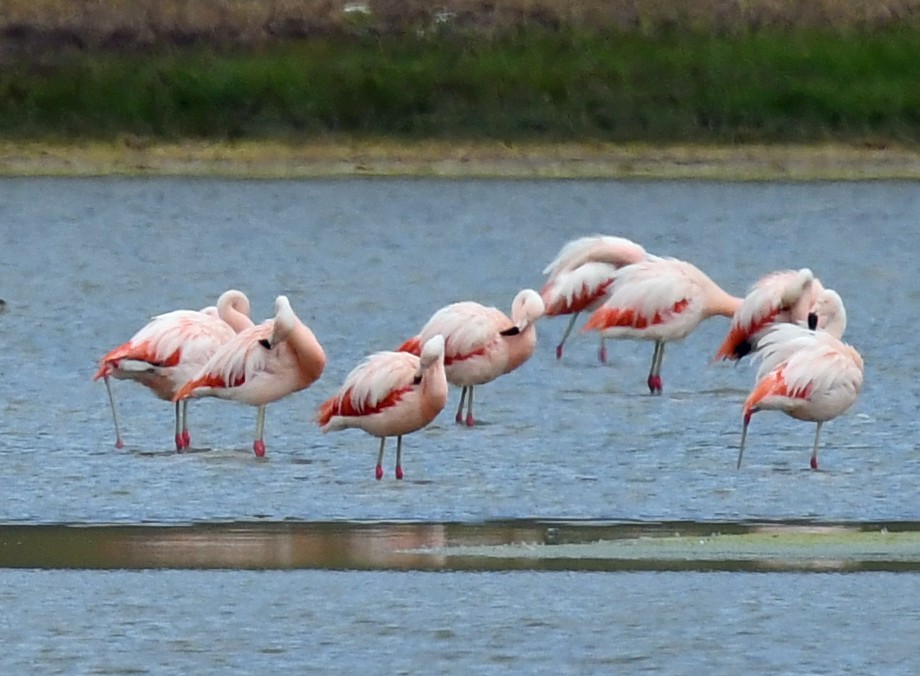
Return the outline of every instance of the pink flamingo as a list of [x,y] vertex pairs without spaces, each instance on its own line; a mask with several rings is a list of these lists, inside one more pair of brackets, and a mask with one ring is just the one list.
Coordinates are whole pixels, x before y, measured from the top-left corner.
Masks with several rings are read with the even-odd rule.
[[351,428],[358,428],[381,439],[375,472],[379,481],[383,475],[382,460],[387,436],[397,436],[397,442],[395,475],[398,480],[404,478],[401,464],[402,436],[423,428],[437,416],[446,404],[448,389],[444,366],[445,341],[441,335],[435,335],[427,340],[422,347],[420,357],[404,352],[383,351],[370,355],[348,375],[338,393],[320,406],[316,419],[323,433]]
[[652,363],[647,382],[650,392],[661,394],[663,386],[660,374],[665,343],[684,339],[705,319],[716,315],[731,316],[741,303],[741,299],[729,295],[699,269],[690,263],[674,259],[655,258],[623,267],[615,273],[611,294],[601,307],[594,311],[583,330],[596,330],[608,338],[618,338],[651,340],[655,342]]
[[447,382],[461,387],[460,403],[455,418],[457,423],[463,423],[462,409],[468,395],[467,414],[465,420],[467,427],[475,424],[473,413],[473,386],[485,384],[516,369],[530,358],[534,351],[536,343],[535,323],[544,313],[544,302],[534,290],[526,289],[519,292],[513,301],[511,319],[495,307],[486,307],[471,301],[458,302],[441,308],[428,321],[417,336],[406,341],[397,351],[420,355],[420,346],[437,334],[445,338],[445,366]]
[[[116,435],[116,448],[124,447],[111,385],[110,378],[136,381],[150,389],[160,399],[171,401],[178,388],[201,368],[220,345],[231,339],[235,333],[253,325],[249,315],[250,306],[247,297],[242,292],[232,289],[221,294],[216,308],[210,306],[200,311],[178,310],[156,316],[127,342],[115,348],[102,357],[94,379],[104,378],[112,412]],[[188,428],[188,401],[176,405],[176,425],[175,440],[177,451],[190,447],[190,434]]]
[[851,407],[861,390],[864,372],[863,360],[855,349],[841,340],[846,324],[846,315],[840,295],[831,290],[821,290],[808,316],[808,328],[792,324],[781,324],[769,329],[759,342],[757,356],[762,359],[754,387],[743,407],[743,428],[737,464],[740,469],[749,425],[753,413],[763,410],[779,410],[796,419],[817,423],[810,464],[813,470],[818,468],[817,458],[820,433],[823,423],[841,415]]
[[308,387],[322,375],[326,361],[325,353],[311,330],[301,322],[294,312],[287,297],[282,295],[275,299],[275,317],[241,332],[220,347],[194,377],[182,386],[173,397],[174,402],[193,396],[209,396],[236,401],[258,407],[257,422],[253,451],[258,458],[265,455],[264,433],[265,409],[268,404]]
[[770,273],[752,285],[732,319],[728,334],[716,354],[714,360],[739,360],[754,349],[757,337],[763,330],[775,323],[795,323],[804,322],[817,295],[823,288],[820,282],[808,268],[796,271],[787,270]]
[[[614,273],[620,268],[647,259],[648,255],[642,246],[626,238],[598,235],[577,238],[564,245],[554,260],[543,270],[543,274],[550,276],[540,292],[546,308],[546,316],[572,315],[556,351],[556,358],[561,360],[564,345],[581,311],[596,310],[608,296]],[[606,362],[607,356],[604,337],[601,336],[598,357],[601,362]]]

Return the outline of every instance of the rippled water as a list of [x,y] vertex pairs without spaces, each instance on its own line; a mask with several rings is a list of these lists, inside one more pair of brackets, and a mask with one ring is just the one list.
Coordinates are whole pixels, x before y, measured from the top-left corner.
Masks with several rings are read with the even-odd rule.
[[[915,326],[920,305],[920,185],[913,183],[724,184],[707,182],[398,180],[248,181],[157,179],[2,179],[0,185],[0,337],[0,475],[3,485],[0,521],[9,524],[360,521],[462,522],[528,519],[734,521],[744,520],[909,521],[920,519],[920,430]],[[917,612],[903,606],[916,591],[915,576],[866,573],[849,576],[536,573],[136,573],[6,573],[6,599],[24,620],[0,633],[7,642],[31,635],[19,657],[47,656],[51,670],[97,670],[234,668],[236,641],[258,655],[245,665],[356,666],[377,654],[380,672],[519,668],[531,670],[655,669],[692,673],[709,655],[729,671],[838,671],[904,667],[902,646],[917,631]],[[814,427],[772,412],[755,416],[743,469],[735,470],[741,404],[752,382],[752,368],[708,364],[729,323],[715,318],[664,355],[664,397],[649,397],[644,383],[653,350],[648,343],[611,342],[609,365],[597,364],[595,337],[578,337],[558,363],[553,351],[566,319],[541,320],[537,354],[523,368],[477,391],[478,426],[468,430],[452,423],[457,392],[432,427],[404,439],[405,481],[392,478],[392,447],[384,481],[374,481],[375,440],[357,430],[322,436],[311,421],[315,410],[367,352],[395,347],[446,303],[469,298],[507,310],[516,291],[543,283],[540,271],[566,240],[595,231],[632,237],[653,252],[690,259],[737,296],[763,272],[807,265],[844,297],[848,311],[847,338],[866,359],[865,387],[850,413],[824,427],[820,472],[807,470]],[[229,286],[248,293],[257,320],[271,315],[274,296],[284,292],[327,349],[328,370],[315,386],[268,408],[265,462],[252,457],[254,410],[229,402],[197,401],[191,406],[193,445],[206,451],[179,455],[172,450],[172,408],[132,383],[115,382],[128,449],[116,451],[104,386],[91,380],[98,358],[159,312],[210,305]],[[118,629],[128,654],[89,655],[80,637]],[[216,635],[188,612],[213,606],[207,619],[230,629],[201,655],[200,640]],[[830,621],[847,647],[835,660],[821,628]],[[858,607],[873,619],[867,637],[849,616]],[[803,634],[800,642],[782,644],[790,630]],[[226,599],[243,588],[238,605]]]

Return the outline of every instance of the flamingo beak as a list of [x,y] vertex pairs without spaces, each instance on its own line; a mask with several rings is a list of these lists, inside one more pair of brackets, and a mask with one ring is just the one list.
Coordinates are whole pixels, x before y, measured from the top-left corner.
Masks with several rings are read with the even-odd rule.
[[522,330],[521,328],[515,325],[505,330],[500,331],[500,335],[505,336],[512,336],[520,334]]
[[265,349],[270,350],[272,345],[269,339],[264,339],[264,338],[258,341],[260,345],[264,347]]

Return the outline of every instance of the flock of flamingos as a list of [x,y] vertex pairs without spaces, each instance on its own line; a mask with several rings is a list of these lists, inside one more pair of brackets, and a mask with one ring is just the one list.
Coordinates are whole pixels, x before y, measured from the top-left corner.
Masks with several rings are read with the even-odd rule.
[[[599,360],[606,361],[605,339],[637,339],[655,342],[647,384],[652,395],[663,392],[661,372],[665,344],[685,338],[705,319],[718,315],[732,317],[728,333],[714,358],[734,361],[753,353],[761,361],[753,389],[743,405],[743,431],[737,460],[740,467],[751,416],[759,410],[780,410],[794,418],[817,423],[810,467],[816,469],[821,424],[844,413],[855,401],[863,382],[863,362],[857,350],[841,341],[847,318],[840,295],[824,287],[809,269],[776,271],[755,282],[743,299],[729,295],[692,263],[648,254],[642,246],[625,238],[595,235],[569,241],[543,272],[549,277],[541,291],[521,290],[513,300],[510,318],[497,309],[466,300],[438,309],[418,333],[394,351],[375,352],[352,370],[337,393],[320,405],[316,419],[323,432],[359,428],[380,439],[376,470],[377,480],[383,477],[382,461],[387,437],[397,436],[395,477],[402,479],[402,436],[427,426],[446,406],[449,383],[461,388],[456,423],[474,426],[473,389],[517,369],[532,356],[536,343],[535,324],[543,316],[572,316],[555,353],[558,359],[580,312],[591,312],[583,330],[600,333]],[[276,297],[274,318],[257,325],[249,317],[249,301],[241,291],[229,290],[221,295],[216,306],[197,311],[179,310],[156,316],[130,339],[103,356],[95,379],[104,378],[113,414],[117,447],[124,447],[109,378],[135,380],[176,406],[176,448],[189,448],[188,399],[207,396],[238,401],[258,408],[254,452],[260,458],[266,453],[263,436],[266,405],[312,385],[323,373],[327,355],[311,330],[298,319],[285,295]]]

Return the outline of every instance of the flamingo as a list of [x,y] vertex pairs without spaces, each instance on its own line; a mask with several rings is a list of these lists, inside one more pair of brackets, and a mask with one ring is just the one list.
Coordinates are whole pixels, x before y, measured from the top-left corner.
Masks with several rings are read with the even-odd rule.
[[447,382],[461,387],[461,396],[455,419],[457,423],[463,423],[462,410],[468,395],[467,413],[464,422],[471,427],[476,423],[473,414],[473,386],[485,384],[516,369],[528,360],[534,352],[536,341],[535,322],[543,315],[545,307],[540,295],[530,288],[519,292],[513,300],[511,319],[495,307],[487,307],[471,301],[463,301],[446,306],[435,312],[416,337],[408,339],[397,351],[420,355],[420,347],[436,334],[445,338],[445,367]]
[[[598,235],[577,238],[564,245],[555,258],[542,272],[550,276],[540,292],[546,308],[546,316],[572,315],[560,342],[556,347],[556,358],[561,359],[565,342],[571,332],[577,318],[582,311],[594,310],[601,305],[608,295],[616,269],[648,259],[648,255],[642,246],[626,238]],[[601,362],[606,362],[607,356],[604,337],[601,336],[598,357]]]
[[[156,316],[127,342],[113,349],[103,356],[93,380],[104,379],[112,412],[116,435],[115,448],[123,448],[124,444],[117,415],[110,378],[133,380],[147,387],[160,399],[171,401],[178,388],[203,366],[220,345],[231,339],[238,332],[253,324],[249,316],[250,306],[247,297],[240,291],[232,289],[221,294],[216,307],[210,306],[198,311],[178,310]],[[176,405],[176,425],[175,438],[176,448],[180,451],[190,446],[190,434],[188,428],[188,402]]]
[[650,392],[660,394],[664,388],[660,374],[665,343],[684,339],[705,319],[718,315],[731,317],[741,303],[741,299],[728,294],[704,273],[691,263],[671,258],[656,258],[623,267],[615,273],[611,295],[590,317],[583,330],[597,330],[605,337],[650,340],[656,342],[647,382]]
[[823,287],[809,268],[797,270],[786,270],[770,273],[752,285],[732,319],[728,334],[716,354],[714,360],[738,360],[750,353],[754,348],[758,334],[771,325],[778,323],[797,323],[805,321],[811,306]]
[[265,409],[268,404],[308,387],[320,377],[325,367],[326,357],[322,347],[311,330],[301,322],[294,312],[287,297],[282,295],[275,299],[275,318],[242,331],[220,347],[200,370],[174,394],[173,401],[180,401],[191,396],[208,396],[237,401],[258,408],[256,431],[252,449],[258,458],[265,455],[264,433]]
[[848,410],[856,400],[863,382],[864,369],[862,357],[853,347],[841,341],[846,324],[846,313],[840,296],[832,290],[821,290],[808,314],[808,328],[792,324],[781,324],[769,329],[759,342],[757,356],[762,360],[753,389],[743,406],[743,428],[737,463],[740,469],[749,425],[754,413],[763,410],[779,410],[796,419],[817,423],[810,464],[812,469],[818,469],[817,458],[820,434],[823,423],[839,416]]
[[418,357],[405,352],[382,351],[371,355],[349,373],[337,394],[323,403],[319,409],[316,420],[324,433],[351,428],[358,428],[381,439],[375,471],[378,481],[383,477],[382,460],[387,436],[397,436],[397,442],[395,475],[398,480],[404,478],[401,464],[402,436],[421,429],[430,423],[446,405],[448,389],[444,365],[445,341],[443,336],[435,335],[425,342]]

